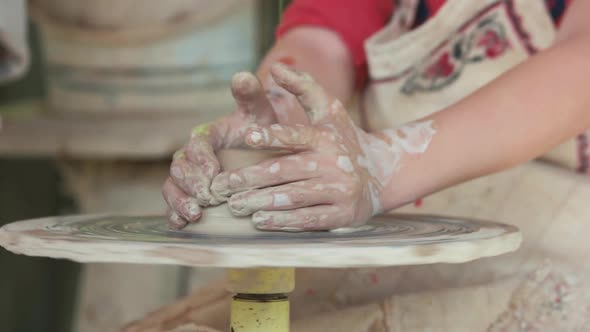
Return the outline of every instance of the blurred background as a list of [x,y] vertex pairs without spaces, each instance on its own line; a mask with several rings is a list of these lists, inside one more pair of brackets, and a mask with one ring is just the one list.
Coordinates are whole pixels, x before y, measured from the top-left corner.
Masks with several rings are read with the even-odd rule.
[[[32,59],[30,68],[24,77],[12,82],[0,85],[0,115],[3,119],[0,134],[0,225],[23,219],[77,213],[113,212],[128,213],[161,213],[164,207],[160,195],[160,187],[165,177],[172,153],[187,140],[191,127],[232,111],[233,106],[228,83],[233,73],[240,70],[253,70],[260,58],[271,45],[282,8],[288,5],[288,1],[272,0],[175,0],[169,1],[145,0],[30,0],[29,5],[29,45]],[[217,271],[155,266],[100,264],[82,265],[67,261],[19,256],[0,248],[0,331],[114,331],[122,324],[170,302],[210,279]]]

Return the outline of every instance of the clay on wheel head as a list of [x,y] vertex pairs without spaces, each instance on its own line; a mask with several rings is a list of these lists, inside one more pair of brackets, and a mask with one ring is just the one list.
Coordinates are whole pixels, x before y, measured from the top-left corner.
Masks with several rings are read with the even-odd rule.
[[182,230],[188,232],[201,233],[215,235],[247,235],[262,232],[255,228],[251,220],[251,216],[243,217],[236,217],[232,215],[226,203],[221,204],[221,205],[204,208],[202,217],[195,223],[190,223]]
[[[209,207],[203,209],[203,215],[197,223],[190,223],[184,229],[185,231],[212,234],[212,235],[219,234],[227,235],[232,234],[239,234],[243,235],[261,232],[256,229],[251,221],[251,216],[243,217],[236,217],[232,215],[226,203],[220,205]],[[253,165],[270,158],[276,158],[280,154],[259,151],[243,150],[223,150],[218,153],[218,157],[223,171],[229,171]]]

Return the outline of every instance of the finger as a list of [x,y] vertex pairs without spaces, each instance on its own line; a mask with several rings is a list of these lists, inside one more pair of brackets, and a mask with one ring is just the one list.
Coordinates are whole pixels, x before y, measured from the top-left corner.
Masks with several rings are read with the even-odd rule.
[[[204,206],[208,206],[217,202],[217,199],[211,194],[209,189],[213,176],[206,176],[201,169],[202,166],[189,163],[185,155],[181,152],[175,155],[170,168],[170,177],[175,184],[187,194],[195,198],[199,205]],[[211,169],[204,168],[206,171],[211,172]],[[217,173],[219,169],[217,165]]]
[[169,178],[165,182],[162,190],[162,194],[169,207],[180,217],[188,222],[195,222],[201,217],[202,212],[196,199],[189,196],[185,193]]
[[295,71],[280,63],[276,63],[271,68],[271,73],[276,83],[297,97],[300,103],[308,115],[312,124],[318,124],[325,120],[329,115],[330,105],[332,98],[329,97],[321,86],[315,82],[311,76],[305,73]]
[[347,209],[341,206],[333,205],[317,205],[315,206],[307,207],[290,211],[261,211],[254,213],[252,220],[257,229],[276,231],[300,231],[323,230],[330,230],[353,224],[352,213]]
[[206,141],[199,137],[194,136],[190,139],[188,144],[184,148],[183,150],[187,160],[192,164],[198,166],[202,173],[211,179],[216,175],[217,175],[220,169],[220,165],[214,150],[212,146]]
[[224,148],[243,145],[243,133],[245,129],[252,121],[252,117],[240,112],[234,112],[211,123],[205,123],[192,128],[190,142],[186,145],[198,151],[201,150],[204,156],[209,157],[215,161],[215,151]]
[[227,172],[223,172],[214,178],[211,187],[211,192],[215,195],[222,197],[228,197],[234,193],[299,181],[307,180],[318,176],[318,163],[314,160],[307,160],[304,156],[294,155],[267,160],[255,165]]
[[257,127],[249,128],[245,134],[245,141],[248,146],[258,149],[285,150],[293,152],[300,152],[312,150],[315,144],[316,132],[314,128],[310,126],[296,125],[292,126],[286,125],[274,124],[267,127]]
[[233,195],[228,201],[230,211],[236,216],[246,216],[258,211],[280,211],[291,210],[315,205],[330,204],[338,201],[345,194],[335,190],[326,190],[325,185],[321,184],[320,180],[309,180],[262,189],[255,189]]
[[231,82],[232,92],[238,106],[238,110],[246,115],[253,115],[256,117],[258,124],[267,125],[277,122],[276,116],[263,88],[256,76],[248,72],[241,72],[234,75]]
[[185,227],[188,223],[187,221],[183,219],[175,212],[168,208],[167,212],[168,224],[170,228],[175,230],[179,230]]
[[276,82],[269,76],[269,81],[266,87],[266,95],[274,110],[277,118],[277,123],[311,125],[310,121],[305,111],[295,96],[276,84]]

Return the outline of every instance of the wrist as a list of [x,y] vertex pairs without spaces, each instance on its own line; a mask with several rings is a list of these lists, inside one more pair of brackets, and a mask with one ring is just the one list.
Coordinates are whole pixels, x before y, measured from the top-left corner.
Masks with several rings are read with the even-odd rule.
[[427,181],[428,173],[425,169],[431,169],[423,163],[427,162],[426,156],[436,132],[433,120],[424,120],[406,124],[398,127],[372,133],[366,135],[364,150],[371,166],[368,171],[375,177],[379,186],[379,202],[385,211],[402,206],[419,198],[424,194],[423,189],[429,182]]

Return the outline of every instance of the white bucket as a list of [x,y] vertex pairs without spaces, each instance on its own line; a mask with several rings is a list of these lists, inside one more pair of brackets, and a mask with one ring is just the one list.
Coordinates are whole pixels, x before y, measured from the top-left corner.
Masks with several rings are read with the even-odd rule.
[[[257,39],[256,8],[254,1],[228,0],[199,8],[200,12],[210,10],[209,15],[186,13],[179,15],[170,10],[161,17],[154,18],[154,23],[150,28],[144,19],[131,26],[122,25],[115,28],[102,26],[100,20],[92,21],[93,27],[84,26],[58,20],[41,7],[33,5],[32,12],[41,32],[48,88],[48,103],[54,111],[111,112],[151,112],[192,111],[209,112],[220,109],[231,109],[233,104],[229,90],[229,82],[235,71],[252,70],[256,61],[256,43]],[[102,11],[98,11],[96,17],[110,17]],[[94,0],[83,3],[99,2],[104,0]],[[173,3],[159,1],[160,5]]]

